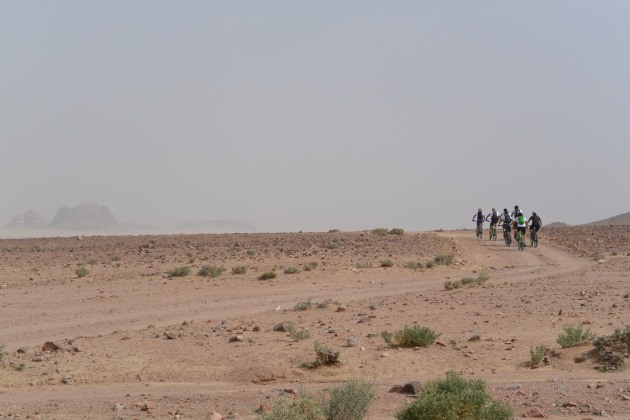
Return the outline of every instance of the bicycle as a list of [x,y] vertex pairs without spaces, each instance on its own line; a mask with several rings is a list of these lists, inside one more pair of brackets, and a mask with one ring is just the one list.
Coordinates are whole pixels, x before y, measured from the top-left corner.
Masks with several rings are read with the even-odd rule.
[[497,240],[497,231],[496,224],[492,225],[491,225],[489,230],[490,240]]
[[531,229],[530,233],[531,245],[533,247],[537,247],[538,243],[537,232],[535,229]]
[[483,226],[482,224],[478,224],[476,230],[476,236],[481,242],[483,235]]
[[511,246],[512,240],[511,232],[507,229],[504,228],[503,231],[503,235],[506,246]]
[[519,229],[518,236],[518,249],[521,251],[523,251],[525,246],[525,242],[523,232],[520,230]]

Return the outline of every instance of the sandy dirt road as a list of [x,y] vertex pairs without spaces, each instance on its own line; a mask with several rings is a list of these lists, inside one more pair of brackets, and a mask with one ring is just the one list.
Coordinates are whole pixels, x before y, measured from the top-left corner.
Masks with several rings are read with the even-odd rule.
[[[371,419],[391,419],[409,397],[387,391],[393,386],[409,380],[424,381],[440,377],[449,369],[486,380],[492,393],[511,404],[518,416],[535,407],[551,418],[582,418],[603,413],[618,418],[630,418],[630,378],[627,371],[604,374],[597,371],[588,347],[560,349],[555,340],[565,324],[582,324],[603,335],[629,322],[627,255],[617,252],[602,264],[541,239],[541,246],[520,252],[499,242],[477,241],[470,230],[426,234],[407,233],[401,237],[380,237],[367,233],[248,235],[200,235],[173,237],[134,237],[7,241],[3,242],[0,318],[0,341],[8,350],[0,374],[0,418],[26,417],[45,418],[204,418],[214,410],[238,418],[256,418],[255,409],[290,395],[282,390],[303,387],[312,393],[356,376],[375,383],[376,397],[369,414]],[[379,333],[416,323],[441,332],[440,344],[416,350],[388,348]],[[317,341],[341,349],[341,365],[310,370],[299,366],[314,358],[313,343]],[[529,349],[542,343],[555,350],[550,365],[532,370],[528,365]],[[479,287],[445,290],[443,282],[477,275],[484,270],[491,278]],[[428,262],[436,255],[453,252],[455,264],[415,270],[404,268],[408,261]],[[285,333],[273,332],[273,326],[284,321],[309,330],[311,338],[296,343]],[[227,271],[216,279],[193,275],[205,263],[222,264]],[[165,273],[180,265],[189,265],[194,272],[183,278],[168,278]],[[90,268],[90,274],[82,279],[71,274],[79,264]],[[280,274],[272,281],[256,280],[259,274],[273,269]],[[45,341],[55,342],[62,350],[50,353],[39,350]],[[156,409],[148,414],[140,410],[143,401],[156,401]],[[230,274],[230,267],[248,266],[246,275]],[[296,303],[312,301],[313,307],[302,311],[294,310]],[[300,267],[298,274],[283,274],[283,267]],[[357,338],[359,347],[347,347],[348,336]],[[314,260],[318,267],[308,272],[301,267]],[[391,268],[378,267],[385,258],[394,262]],[[229,342],[236,335],[243,336],[243,341]],[[114,403],[125,408],[113,412]]]

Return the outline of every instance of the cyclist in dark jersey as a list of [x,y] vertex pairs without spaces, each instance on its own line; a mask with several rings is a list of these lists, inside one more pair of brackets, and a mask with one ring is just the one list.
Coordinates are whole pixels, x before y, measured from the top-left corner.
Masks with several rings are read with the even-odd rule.
[[477,212],[473,216],[472,221],[476,221],[477,228],[476,235],[477,235],[481,225],[481,229],[485,219],[485,215],[480,207]]
[[512,223],[512,218],[509,213],[506,207],[503,211],[503,213],[500,218],[500,222],[502,223],[503,231],[507,230],[509,234],[510,231],[511,233]]
[[491,229],[494,225],[495,227],[499,221],[500,216],[494,207],[493,206],[491,214],[490,212],[487,216],[486,215],[485,221],[490,221],[490,227]]
[[536,212],[532,212],[532,214],[528,220],[527,223],[529,225],[531,221],[530,229],[535,231],[537,232],[542,226],[542,219],[538,216]]

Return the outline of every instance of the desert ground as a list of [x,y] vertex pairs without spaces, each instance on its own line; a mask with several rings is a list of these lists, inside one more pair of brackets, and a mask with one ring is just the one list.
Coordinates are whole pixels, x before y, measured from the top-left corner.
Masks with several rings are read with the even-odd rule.
[[[5,349],[0,366],[0,419],[75,419],[209,418],[215,412],[234,419],[256,419],[258,409],[268,410],[279,398],[294,398],[297,391],[316,393],[354,377],[374,383],[375,397],[369,411],[369,419],[391,419],[413,396],[389,391],[396,385],[445,377],[447,371],[461,372],[465,377],[485,379],[490,394],[514,407],[515,417],[540,416],[559,419],[613,418],[630,419],[630,370],[601,373],[591,345],[562,349],[556,341],[564,325],[581,325],[605,336],[630,322],[630,226],[600,226],[541,229],[539,246],[519,251],[501,241],[476,240],[472,230],[420,232],[381,236],[371,231],[314,233],[79,237],[0,240],[0,344]],[[397,331],[405,326],[422,325],[441,334],[434,345],[416,348],[389,347],[381,336],[381,331]],[[340,350],[339,364],[311,369],[302,366],[315,359],[315,342]],[[476,286],[446,290],[443,283],[477,276],[486,271],[489,280]],[[531,368],[530,349],[541,344],[549,347],[547,364]],[[290,334],[273,328],[284,322],[309,331],[310,338],[294,342]],[[225,270],[217,277],[197,275],[204,265],[222,266]],[[454,254],[453,264],[426,267],[437,255]],[[188,276],[169,276],[169,271],[188,266]],[[260,281],[261,274],[274,271],[277,277]],[[422,263],[422,267],[407,268],[410,261]],[[81,277],[76,272],[82,266],[89,272]],[[391,260],[392,267],[381,267],[382,260]]]

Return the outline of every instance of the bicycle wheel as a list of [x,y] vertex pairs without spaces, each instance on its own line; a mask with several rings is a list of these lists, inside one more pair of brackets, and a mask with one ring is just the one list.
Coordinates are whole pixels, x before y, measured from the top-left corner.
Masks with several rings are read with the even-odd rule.
[[520,251],[523,251],[525,246],[525,244],[523,234],[522,232],[519,232],[518,241],[518,247]]
[[538,244],[537,233],[535,230],[533,233],[533,246],[536,247],[537,247]]

